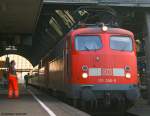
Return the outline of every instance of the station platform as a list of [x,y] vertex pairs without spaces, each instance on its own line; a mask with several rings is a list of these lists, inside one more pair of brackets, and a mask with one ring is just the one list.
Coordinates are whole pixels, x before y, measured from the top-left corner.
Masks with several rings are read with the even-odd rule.
[[20,88],[20,97],[17,99],[8,99],[7,96],[7,90],[5,89],[0,89],[0,116],[89,116],[89,114],[85,113],[58,100],[50,96],[45,93],[45,95],[43,92],[39,92],[38,90],[31,87],[27,88],[29,89],[24,89],[26,88],[22,86]]
[[133,114],[137,116],[150,116],[150,106],[147,101],[148,100],[146,100],[142,98],[140,98],[135,105],[135,106],[128,110],[128,112]]

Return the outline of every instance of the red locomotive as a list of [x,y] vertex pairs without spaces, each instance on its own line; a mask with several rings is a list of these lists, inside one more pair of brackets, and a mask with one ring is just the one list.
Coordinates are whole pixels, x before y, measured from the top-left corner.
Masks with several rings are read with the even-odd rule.
[[127,102],[133,103],[139,96],[137,69],[136,51],[135,44],[134,35],[129,31],[123,29],[117,28],[109,28],[105,26],[100,27],[92,26],[90,27],[84,27],[75,29],[68,33],[66,37],[57,44],[54,49],[52,49],[50,53],[41,61],[43,62],[42,69],[45,69],[45,77],[36,77],[31,79],[31,84],[36,85],[50,89],[59,91],[65,94],[69,98],[76,100],[80,99],[82,101],[89,101],[94,100],[99,101],[103,101],[104,104],[111,104],[114,100],[123,103],[129,103]]

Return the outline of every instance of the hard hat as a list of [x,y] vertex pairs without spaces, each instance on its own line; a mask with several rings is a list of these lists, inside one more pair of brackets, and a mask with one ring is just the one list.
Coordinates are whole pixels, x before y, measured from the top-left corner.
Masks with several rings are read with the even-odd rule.
[[140,40],[136,40],[137,45],[138,44],[141,44]]

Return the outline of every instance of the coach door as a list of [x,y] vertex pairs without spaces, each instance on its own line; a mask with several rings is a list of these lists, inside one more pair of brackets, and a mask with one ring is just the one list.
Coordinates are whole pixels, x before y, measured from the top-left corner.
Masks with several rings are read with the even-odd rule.
[[70,50],[69,41],[70,40],[66,39],[65,44],[64,56],[65,62],[64,60],[65,73],[64,75],[66,76],[64,76],[66,81],[69,82],[70,78]]

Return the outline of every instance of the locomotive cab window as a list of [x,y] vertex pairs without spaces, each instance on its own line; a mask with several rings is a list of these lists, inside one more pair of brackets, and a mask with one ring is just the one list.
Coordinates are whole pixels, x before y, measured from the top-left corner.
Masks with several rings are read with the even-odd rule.
[[132,41],[130,37],[126,36],[114,36],[110,37],[110,48],[114,50],[125,51],[132,51],[133,50]]
[[75,46],[76,50],[81,51],[86,51],[97,50],[101,48],[102,46],[101,40],[99,36],[89,36],[83,35],[85,36],[76,36],[75,39]]

